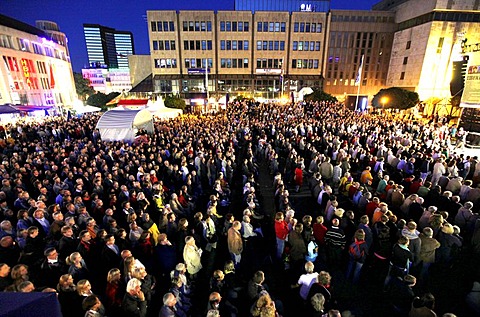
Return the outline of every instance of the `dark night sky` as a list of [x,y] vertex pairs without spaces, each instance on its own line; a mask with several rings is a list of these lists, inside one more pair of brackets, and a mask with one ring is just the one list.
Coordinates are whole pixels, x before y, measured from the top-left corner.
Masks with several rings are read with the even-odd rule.
[[[146,10],[233,10],[234,0],[161,0],[155,1],[147,0],[29,0],[0,0],[0,13],[29,24],[34,25],[36,20],[49,20],[57,23],[62,31],[67,35],[71,58],[74,71],[79,71],[88,62],[83,31],[83,23],[92,23],[132,32],[134,36],[136,54],[149,54],[148,33],[146,19]],[[380,0],[331,0],[331,9],[349,9],[368,10]]]

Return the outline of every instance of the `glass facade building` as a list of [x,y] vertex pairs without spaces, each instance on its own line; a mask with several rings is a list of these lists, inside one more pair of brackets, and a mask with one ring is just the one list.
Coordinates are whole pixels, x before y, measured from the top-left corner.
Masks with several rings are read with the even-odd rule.
[[128,68],[128,55],[134,54],[134,50],[133,33],[126,31],[120,31],[107,27],[96,24],[84,24],[84,32],[88,57],[88,61],[89,65],[94,67],[115,68]]
[[234,7],[236,11],[278,11],[299,12],[328,12],[330,9],[330,0],[235,0],[235,7]]

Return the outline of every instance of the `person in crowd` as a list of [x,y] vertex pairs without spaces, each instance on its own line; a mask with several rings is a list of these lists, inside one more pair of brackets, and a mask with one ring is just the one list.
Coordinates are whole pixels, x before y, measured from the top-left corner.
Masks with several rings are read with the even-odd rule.
[[139,317],[143,317],[147,316],[147,303],[144,294],[141,289],[141,281],[135,278],[133,278],[128,281],[126,288],[126,292],[121,305],[123,313],[129,316]]

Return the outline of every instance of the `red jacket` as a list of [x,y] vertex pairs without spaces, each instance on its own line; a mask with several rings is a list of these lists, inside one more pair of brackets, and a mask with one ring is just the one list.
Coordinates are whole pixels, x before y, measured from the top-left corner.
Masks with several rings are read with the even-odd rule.
[[276,237],[282,240],[285,240],[289,232],[288,225],[288,223],[284,220],[278,221],[280,220],[275,220],[275,231]]
[[318,223],[315,223],[313,226],[313,234],[317,242],[321,245],[325,245],[325,235],[328,229],[327,228],[327,227],[322,224]]

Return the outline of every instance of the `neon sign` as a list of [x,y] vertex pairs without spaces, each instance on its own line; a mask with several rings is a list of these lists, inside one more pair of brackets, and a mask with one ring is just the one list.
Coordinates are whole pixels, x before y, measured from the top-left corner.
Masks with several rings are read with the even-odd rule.
[[301,4],[300,7],[300,11],[303,12],[314,12],[315,10],[315,6],[311,4]]
[[25,81],[29,88],[32,88],[32,83],[30,75],[30,72],[29,63],[27,59],[21,59],[21,63],[22,69],[25,79]]

